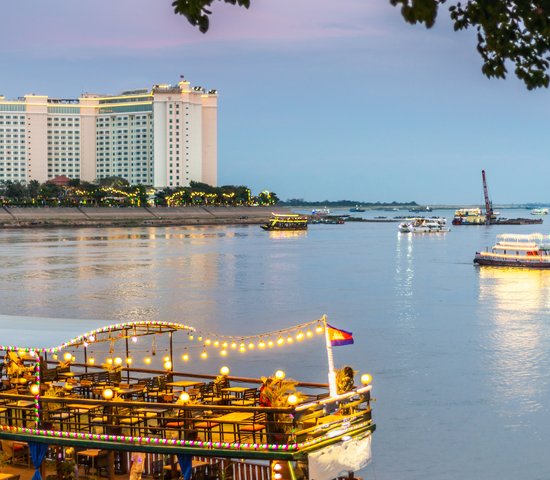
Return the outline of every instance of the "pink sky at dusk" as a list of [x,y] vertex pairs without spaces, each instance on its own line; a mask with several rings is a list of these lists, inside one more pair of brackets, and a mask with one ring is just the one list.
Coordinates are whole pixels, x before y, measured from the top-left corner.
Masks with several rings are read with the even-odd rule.
[[[282,198],[349,199],[360,201],[416,201],[420,203],[475,203],[479,201],[479,173],[484,167],[491,176],[495,202],[540,202],[550,171],[550,141],[546,134],[548,90],[529,92],[512,75],[507,81],[486,79],[480,72],[481,61],[475,49],[475,32],[453,32],[444,6],[434,29],[408,25],[388,0],[253,0],[250,10],[215,2],[209,32],[204,35],[173,13],[170,0],[24,0],[3,4],[4,23],[0,33],[0,93],[12,98],[32,92],[72,99],[83,92],[117,93],[121,91],[177,81],[182,73],[193,84],[219,90],[219,179],[222,184],[248,184],[255,190],[272,189]],[[506,166],[513,165],[520,159],[539,171],[528,186],[518,186]],[[448,172],[459,166],[463,182],[450,181]]]

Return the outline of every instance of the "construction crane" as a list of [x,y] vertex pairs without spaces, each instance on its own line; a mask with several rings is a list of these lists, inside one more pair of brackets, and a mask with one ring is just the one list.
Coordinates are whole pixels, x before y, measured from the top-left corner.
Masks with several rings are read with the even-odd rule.
[[484,196],[486,213],[486,224],[491,224],[497,218],[493,211],[492,202],[490,201],[487,184],[485,170],[482,170],[482,179]]

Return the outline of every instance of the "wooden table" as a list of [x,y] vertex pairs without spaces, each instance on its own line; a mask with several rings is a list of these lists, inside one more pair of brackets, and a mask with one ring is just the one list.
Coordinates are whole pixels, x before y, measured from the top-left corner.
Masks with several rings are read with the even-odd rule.
[[172,387],[181,387],[185,392],[185,388],[198,386],[203,384],[205,382],[202,382],[194,380],[183,380],[179,381],[169,382],[165,385]]
[[19,475],[17,475],[12,473],[0,473],[0,480],[9,480],[14,478]]
[[[95,468],[97,475],[97,458],[101,455],[107,453],[106,451],[102,451],[101,449],[88,449],[77,452],[77,460],[79,456],[83,456],[88,458],[91,459],[91,463],[90,468],[89,466],[90,471]],[[78,460],[77,463],[78,465]]]
[[[253,418],[253,412],[233,412],[217,417],[213,417],[207,421],[215,422],[220,424],[220,436],[222,440],[224,434],[223,429],[224,425],[231,425],[233,430],[233,434],[236,438],[237,430],[237,424],[246,420],[249,420]],[[240,388],[239,386],[234,388]]]

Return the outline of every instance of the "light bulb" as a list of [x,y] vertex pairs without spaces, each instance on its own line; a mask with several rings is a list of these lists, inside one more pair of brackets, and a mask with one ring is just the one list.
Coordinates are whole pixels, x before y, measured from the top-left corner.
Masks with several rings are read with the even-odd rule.
[[118,366],[120,366],[122,363],[122,358],[120,357],[115,357],[113,361],[114,364]]
[[145,357],[143,360],[143,362],[147,365],[151,364],[152,361],[150,357]]
[[164,369],[167,370],[171,370],[172,366],[172,362],[168,360],[164,362]]
[[182,357],[181,357],[184,362],[187,362],[189,360],[189,356],[186,352],[186,354],[183,354]]
[[65,361],[71,361],[72,359],[72,353],[68,352],[64,353],[63,357]]
[[286,376],[286,373],[282,370],[277,370],[275,373],[275,378],[279,380],[283,380]]
[[190,394],[184,391],[180,394],[179,399],[181,402],[186,403],[190,400]]
[[225,366],[222,366],[220,369],[220,374],[226,376],[224,375],[229,375],[230,371],[229,367]]
[[109,388],[108,388],[104,390],[103,389],[102,395],[105,400],[109,400],[113,398],[114,394],[113,390]]
[[370,374],[366,373],[362,375],[360,379],[362,384],[366,386],[367,385],[369,385],[372,381],[372,377]]
[[34,395],[38,395],[40,391],[40,386],[37,384],[32,384],[30,387],[30,392]]

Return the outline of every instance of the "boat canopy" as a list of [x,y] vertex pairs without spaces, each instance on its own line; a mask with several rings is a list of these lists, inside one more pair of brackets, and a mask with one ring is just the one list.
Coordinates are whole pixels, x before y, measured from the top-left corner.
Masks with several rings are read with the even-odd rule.
[[142,321],[114,323],[108,321],[75,319],[16,316],[0,315],[0,348],[8,350],[26,349],[40,351],[48,351],[52,352],[68,346],[77,346],[123,338],[130,335],[135,336],[152,335],[182,330],[195,331],[194,327],[174,322],[152,321]]

